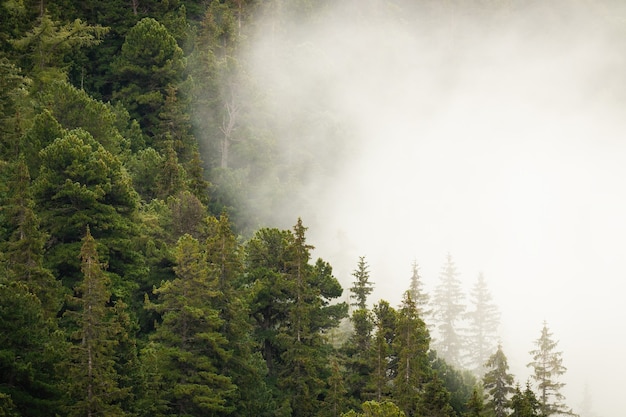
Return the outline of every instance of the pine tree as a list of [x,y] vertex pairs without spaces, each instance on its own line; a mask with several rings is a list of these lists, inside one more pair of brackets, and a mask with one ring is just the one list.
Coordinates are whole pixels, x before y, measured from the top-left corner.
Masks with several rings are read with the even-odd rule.
[[566,372],[567,368],[563,366],[562,353],[555,350],[559,342],[553,340],[552,335],[545,321],[544,321],[540,336],[535,342],[536,349],[529,351],[533,359],[527,366],[533,369],[532,379],[536,382],[539,395],[538,399],[540,404],[541,413],[543,417],[548,417],[552,415],[565,414],[572,414],[571,409],[564,404],[565,397],[560,390],[566,385],[558,379]]
[[375,334],[372,345],[372,353],[373,371],[371,377],[371,381],[367,388],[375,401],[381,401],[390,398],[390,381],[394,378],[397,373],[397,361],[392,348],[396,335],[397,312],[384,300],[380,300],[373,308]]
[[479,389],[480,388],[475,387],[473,391],[470,399],[467,404],[468,411],[464,414],[464,417],[483,417],[484,408],[484,404],[483,397]]
[[397,373],[393,385],[393,397],[395,402],[404,412],[408,416],[418,415],[418,393],[423,392],[423,386],[430,375],[430,366],[428,354],[430,339],[425,324],[418,314],[417,306],[412,299],[409,291],[405,291],[402,303],[397,313],[396,334],[393,346],[397,356]]
[[485,364],[487,370],[483,377],[483,386],[487,396],[487,400],[486,409],[490,417],[507,417],[510,406],[510,396],[514,391],[512,386],[514,379],[513,375],[508,373],[509,368],[505,354],[503,353],[501,345],[498,345],[497,351],[491,356]]
[[206,232],[205,253],[209,276],[218,292],[212,305],[219,311],[222,322],[220,332],[227,339],[227,347],[231,354],[227,360],[220,363],[220,373],[230,377],[238,389],[232,399],[232,403],[235,409],[235,415],[253,417],[264,415],[270,406],[268,399],[272,396],[264,380],[267,369],[252,337],[252,325],[249,319],[250,314],[247,302],[250,291],[242,285],[243,263],[243,249],[232,231],[228,215],[224,211],[219,218],[211,217],[206,218]]
[[453,409],[449,402],[450,400],[450,393],[445,387],[442,380],[436,372],[425,385],[424,391],[420,399],[420,415],[432,417],[453,417],[455,414]]
[[117,354],[118,339],[124,331],[116,317],[116,309],[111,304],[110,280],[104,271],[104,266],[99,260],[96,242],[87,228],[80,252],[83,279],[76,288],[76,294],[72,303],[78,309],[65,311],[65,318],[76,324],[76,329],[71,336],[74,343],[70,354],[68,386],[69,401],[68,412],[69,416],[94,416],[99,415],[122,416],[126,415],[120,404],[130,392],[128,388],[122,389],[119,385],[119,375],[116,370],[115,365]]
[[482,377],[485,371],[485,363],[496,344],[498,325],[499,327],[499,312],[497,306],[492,302],[492,298],[483,275],[481,272],[471,290],[470,295],[470,310],[465,314],[468,321],[467,344],[467,356],[466,367],[473,371],[477,377]]
[[357,300],[351,305],[361,309],[367,309],[367,298],[372,292],[374,287],[373,286],[369,279],[370,277],[368,268],[369,268],[364,256],[360,256],[358,261],[357,268],[352,272],[352,276],[355,278],[350,289],[351,294],[349,298]]
[[412,265],[412,275],[410,279],[410,284],[409,289],[411,298],[415,303],[420,317],[426,322],[432,313],[428,306],[430,301],[430,296],[424,291],[423,286],[422,278],[419,274],[419,266],[415,260]]
[[29,171],[24,158],[20,157],[18,161],[13,165],[13,172],[8,182],[9,196],[4,205],[5,214],[9,224],[12,229],[8,241],[0,245],[6,256],[9,279],[25,283],[31,291],[39,298],[46,313],[49,317],[55,316],[59,310],[62,301],[60,284],[52,274],[50,270],[44,267],[44,246],[48,236],[41,231],[39,219],[34,209],[35,205],[32,195]]
[[236,389],[230,377],[219,373],[222,363],[229,360],[232,354],[228,347],[228,341],[221,332],[223,321],[218,310],[212,305],[219,293],[214,281],[210,280],[205,260],[197,240],[187,234],[180,238],[175,250],[175,279],[164,283],[153,291],[157,296],[156,302],[146,302],[146,308],[161,314],[161,321],[151,338],[162,380],[163,388],[159,394],[159,401],[167,404],[168,414],[187,415],[225,415],[232,412],[234,408],[230,401]]
[[435,339],[435,348],[440,356],[449,364],[455,367],[460,367],[461,363],[461,352],[462,344],[461,337],[459,333],[459,322],[463,317],[465,306],[463,302],[464,298],[457,270],[450,254],[446,256],[446,262],[441,271],[439,277],[440,281],[435,290],[433,301],[434,311],[434,318],[436,323],[437,335]]
[[513,395],[511,399],[511,411],[510,417],[544,417],[541,411],[541,406],[530,386],[530,382],[527,382],[525,390],[522,392],[519,386],[519,384],[515,387]]

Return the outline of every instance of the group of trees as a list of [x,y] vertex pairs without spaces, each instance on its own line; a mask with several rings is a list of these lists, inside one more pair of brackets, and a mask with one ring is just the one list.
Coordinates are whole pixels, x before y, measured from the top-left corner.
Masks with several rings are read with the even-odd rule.
[[[365,259],[360,259],[350,291],[353,298],[349,335],[337,332],[348,317],[349,305],[338,302],[343,290],[327,261],[313,260],[302,221],[289,230],[258,225],[276,223],[278,207],[291,204],[308,165],[299,160],[314,160],[307,148],[285,157],[278,152],[272,117],[252,111],[261,101],[239,55],[263,15],[270,23],[265,30],[285,31],[296,12],[314,13],[314,1],[195,0],[82,2],[71,0],[52,2],[25,0],[0,3],[0,416],[198,416],[293,416],[390,415],[458,416],[495,408],[490,399],[499,397],[498,410],[518,416],[552,415],[563,411],[557,378],[563,371],[548,332],[533,358],[539,393],[506,385],[497,392],[485,381],[486,404],[478,390],[483,370],[506,369],[506,360],[493,359],[481,370],[490,341],[490,305],[483,282],[476,283],[474,309],[467,317],[473,336],[467,359],[455,338],[458,313],[454,293],[454,270],[449,265],[443,274],[452,284],[435,293],[433,315],[439,323],[429,329],[428,312],[415,266],[414,281],[397,309],[382,299],[369,310],[367,299],[373,288]],[[273,187],[261,187],[260,180],[274,177]]]

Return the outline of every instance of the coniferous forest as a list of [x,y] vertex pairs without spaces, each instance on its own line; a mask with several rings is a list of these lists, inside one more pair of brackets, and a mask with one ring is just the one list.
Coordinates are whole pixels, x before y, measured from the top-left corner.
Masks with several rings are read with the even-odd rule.
[[[445,257],[436,291],[427,295],[416,263],[396,306],[370,297],[376,285],[365,256],[355,260],[350,286],[343,289],[328,262],[311,256],[315,243],[308,241],[306,219],[281,217],[285,207],[297,207],[303,185],[317,175],[333,176],[333,166],[324,162],[324,155],[350,153],[340,144],[341,122],[319,110],[319,102],[288,109],[315,129],[281,124],[264,106],[259,80],[250,75],[244,53],[258,32],[278,34],[273,54],[287,56],[300,40],[283,41],[300,19],[324,19],[329,0],[127,0],[59,1],[7,0],[0,3],[0,416],[278,416],[544,417],[575,414],[562,392],[565,367],[556,337],[545,322],[527,359],[533,377],[521,381],[511,374],[498,335],[499,313],[482,275],[464,299],[452,255]],[[345,2],[346,18],[361,19],[360,8],[371,7],[398,19],[398,24],[411,24],[408,15],[420,14],[444,26],[451,13],[489,16],[497,24],[540,2],[549,21],[562,8],[562,2],[374,0]],[[296,141],[299,129],[324,136],[321,142]],[[294,142],[284,144],[284,129]]]

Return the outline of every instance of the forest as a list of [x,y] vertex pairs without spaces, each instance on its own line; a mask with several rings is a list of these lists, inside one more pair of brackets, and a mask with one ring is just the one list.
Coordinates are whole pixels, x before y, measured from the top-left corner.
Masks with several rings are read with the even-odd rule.
[[[311,256],[316,242],[308,242],[306,218],[284,218],[285,207],[297,207],[316,196],[301,193],[312,177],[332,177],[335,168],[325,154],[348,155],[353,145],[339,139],[347,132],[322,103],[310,102],[280,108],[294,123],[286,124],[270,111],[261,87],[266,80],[253,77],[246,60],[257,33],[277,34],[265,58],[271,64],[291,56],[305,37],[297,31],[299,20],[320,21],[337,12],[333,0],[92,0],[2,0],[0,14],[0,417],[62,416],[302,416],[541,417],[577,414],[562,393],[565,367],[558,343],[547,322],[539,329],[528,358],[531,379],[518,381],[511,373],[498,335],[499,313],[485,280],[479,276],[465,304],[452,254],[442,266],[437,291],[427,294],[415,262],[398,305],[369,298],[375,287],[366,257],[355,258],[350,288],[342,288],[329,263]],[[430,20],[444,32],[466,30],[461,24],[451,28],[452,15],[478,15],[491,25],[505,25],[529,8],[539,8],[547,26],[568,8],[595,2],[503,1],[370,0],[341,2],[344,19],[369,19],[364,7],[395,18],[399,25],[413,25],[410,15]],[[320,137],[297,140],[300,130]]]

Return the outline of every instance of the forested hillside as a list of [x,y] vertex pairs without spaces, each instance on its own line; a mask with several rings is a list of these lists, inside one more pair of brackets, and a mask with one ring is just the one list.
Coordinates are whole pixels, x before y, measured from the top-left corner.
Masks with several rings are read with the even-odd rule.
[[[366,258],[355,259],[352,287],[343,289],[328,262],[312,257],[313,243],[307,240],[307,223],[292,211],[316,196],[304,193],[314,177],[332,178],[337,155],[348,155],[359,142],[322,102],[292,102],[278,109],[248,65],[256,33],[275,34],[277,41],[265,52],[268,68],[289,56],[305,37],[285,40],[284,33],[297,33],[297,21],[328,19],[333,1],[294,0],[132,1],[4,1],[0,7],[0,416],[395,416],[542,417],[573,413],[561,394],[562,356],[546,324],[528,358],[535,375],[531,381],[516,381],[497,342],[498,313],[481,276],[466,302],[458,292],[452,255],[448,255],[436,293],[424,294],[416,263],[399,305],[368,298],[377,283],[370,279]],[[409,26],[413,15],[441,23],[441,37],[458,28],[449,26],[451,16],[473,14],[487,17],[488,24],[501,25],[525,7],[542,7],[548,24],[562,9],[562,2],[469,1],[461,2],[376,0],[344,2],[343,19],[365,18],[359,11],[370,7]]]

